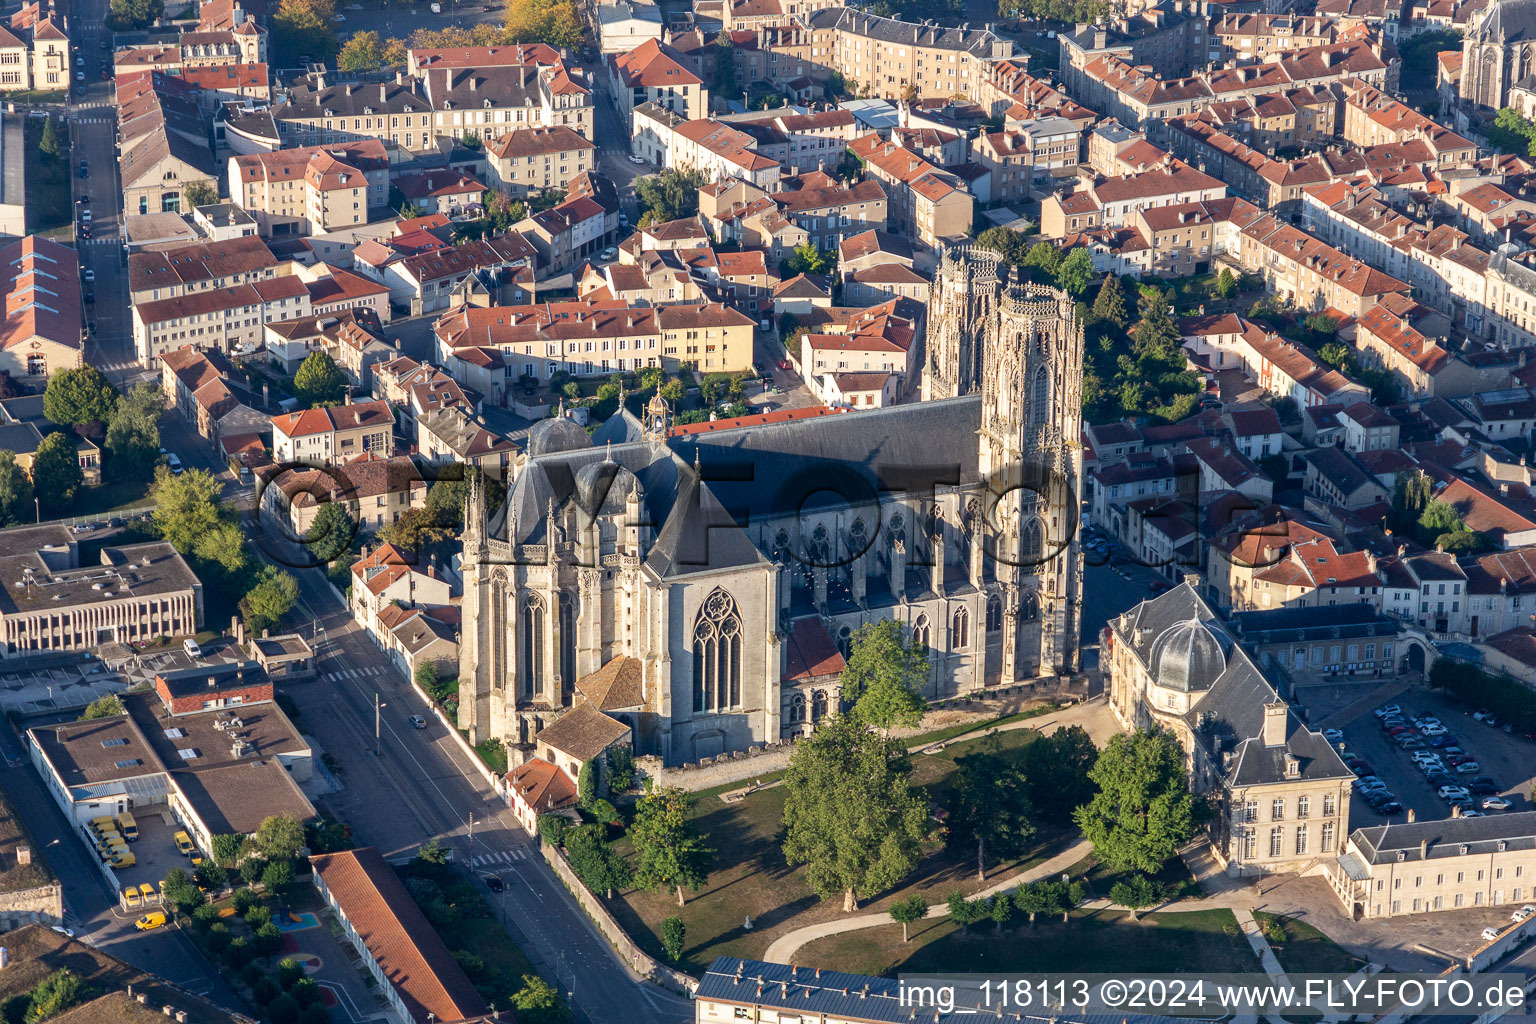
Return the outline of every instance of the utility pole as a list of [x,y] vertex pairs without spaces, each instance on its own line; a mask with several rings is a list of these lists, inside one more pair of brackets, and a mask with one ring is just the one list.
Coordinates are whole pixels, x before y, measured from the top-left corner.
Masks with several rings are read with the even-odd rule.
[[473,844],[475,819],[473,813],[471,812],[468,819],[468,853],[469,865],[471,872],[473,869]]
[[380,694],[376,690],[375,699],[375,756],[381,756],[381,711],[382,707],[387,706],[380,698]]

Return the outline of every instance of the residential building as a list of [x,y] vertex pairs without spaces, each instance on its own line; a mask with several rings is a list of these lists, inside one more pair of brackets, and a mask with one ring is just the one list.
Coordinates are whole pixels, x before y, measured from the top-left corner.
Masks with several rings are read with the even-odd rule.
[[1013,56],[1013,44],[985,29],[926,25],[876,16],[855,8],[836,6],[814,11],[803,18],[806,38],[801,48],[820,66],[837,68],[856,94],[896,100],[904,98],[912,89],[918,98],[968,96],[978,91],[990,61]]
[[77,251],[31,234],[0,248],[0,286],[5,298],[5,321],[0,333],[0,368],[14,380],[41,385],[51,373],[83,366],[84,313]]
[[[370,534],[398,521],[405,511],[424,508],[429,483],[409,457],[359,456],[347,462],[326,462],[323,469],[296,470],[279,455],[278,464],[265,474],[269,480],[261,490],[261,515],[287,536],[306,537],[324,503],[342,503],[360,531]],[[302,464],[315,465],[321,460],[305,459]]]
[[393,413],[387,403],[377,400],[283,414],[272,418],[274,459],[280,464],[301,463],[331,465],[345,464],[362,455],[389,457],[393,450]]
[[389,201],[389,160],[383,144],[376,139],[365,139],[328,146],[314,146],[229,157],[227,186],[231,201],[254,216],[263,237],[319,234],[369,222],[371,210],[383,209]]
[[648,39],[632,50],[606,57],[612,92],[627,128],[632,128],[631,111],[648,103],[654,104],[690,121],[707,117],[709,109],[708,91],[701,79],[688,69],[686,58],[672,47],[655,39]]
[[485,151],[490,183],[518,195],[526,195],[537,190],[563,188],[573,177],[593,171],[596,146],[573,129],[563,126],[521,128],[486,140]]
[[887,188],[889,229],[907,234],[930,247],[937,247],[943,239],[953,239],[968,233],[973,215],[974,198],[964,183],[955,175],[934,166],[919,156],[892,143],[882,142],[878,134],[872,133],[856,140],[848,150],[865,163],[866,170]]

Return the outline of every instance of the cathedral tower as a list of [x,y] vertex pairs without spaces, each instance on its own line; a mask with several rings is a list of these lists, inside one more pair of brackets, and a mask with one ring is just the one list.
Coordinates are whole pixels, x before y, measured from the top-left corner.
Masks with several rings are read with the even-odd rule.
[[1082,567],[1079,540],[1082,475],[1081,437],[1083,332],[1074,301],[1062,290],[1025,283],[1021,272],[1000,267],[996,253],[967,246],[945,250],[934,286],[932,345],[924,396],[943,397],[981,391],[978,468],[986,484],[988,557],[1005,597],[1003,677],[1015,679],[1077,671]]

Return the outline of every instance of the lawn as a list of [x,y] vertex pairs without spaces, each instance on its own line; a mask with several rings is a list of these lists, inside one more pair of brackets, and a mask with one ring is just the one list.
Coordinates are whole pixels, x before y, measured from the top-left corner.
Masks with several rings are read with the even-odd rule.
[[[693,819],[716,853],[716,864],[703,893],[690,895],[681,909],[670,894],[626,890],[607,905],[635,941],[653,955],[663,957],[658,931],[664,918],[677,913],[685,922],[688,939],[681,968],[698,974],[718,955],[760,958],[774,939],[799,927],[842,917],[840,900],[823,903],[805,884],[803,868],[788,866],[781,853],[781,829],[786,790],[782,787],[763,789],[729,805],[717,799],[721,791],[741,787],[737,784],[695,794]],[[936,841],[926,843],[917,869],[901,888],[860,905],[858,913],[881,912],[896,899],[919,892],[930,902],[940,902],[956,888],[971,892],[994,884],[1012,871],[1048,859],[1070,835],[1067,830],[1041,830],[1034,848],[1012,864],[991,866],[985,884],[975,879],[973,851],[950,851]],[[934,798],[943,794],[957,758],[977,749],[979,740],[958,743],[937,755],[913,754],[913,780]],[[1019,750],[1038,736],[1033,730],[1017,730],[1000,735],[1004,750]],[[623,839],[615,847],[627,855],[631,849]]]
[[820,939],[801,947],[794,959],[805,964],[837,964],[840,970],[879,976],[896,972],[1034,972],[1169,973],[1185,971],[1195,964],[1202,973],[1241,973],[1259,970],[1258,962],[1229,909],[1149,914],[1133,923],[1125,913],[1097,910],[1073,911],[1064,925],[1059,916],[1040,917],[1032,927],[1021,916],[999,931],[993,923],[980,923],[963,930],[948,918],[926,920],[911,927],[911,942],[903,943],[900,925],[892,924]]
[[[1100,897],[1107,898],[1111,889],[1116,882],[1129,879],[1138,873],[1133,871],[1116,871],[1090,857],[1070,867],[1069,872],[1075,877],[1082,877],[1087,884],[1090,898]],[[1167,888],[1170,899],[1197,898],[1205,894],[1180,857],[1173,857],[1164,863],[1162,869],[1152,877]]]
[[[1365,966],[1365,961],[1353,956],[1316,928],[1295,918],[1255,911],[1254,918],[1265,934],[1283,969],[1288,973],[1352,973]],[[1284,937],[1276,938],[1277,932]]]
[[67,510],[70,516],[79,517],[109,513],[124,509],[149,506],[155,504],[149,494],[150,480],[127,480],[107,483],[96,486],[81,487]]

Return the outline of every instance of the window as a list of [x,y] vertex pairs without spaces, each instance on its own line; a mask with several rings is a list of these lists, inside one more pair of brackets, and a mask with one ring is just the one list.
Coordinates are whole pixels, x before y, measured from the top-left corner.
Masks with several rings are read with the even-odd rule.
[[1276,798],[1272,800],[1271,821],[1279,821],[1284,819],[1285,815],[1285,802],[1284,798]]
[[1305,818],[1309,816],[1310,800],[1308,796],[1300,796],[1297,801],[1297,818]]
[[741,622],[733,599],[724,590],[716,589],[705,600],[696,619],[694,633],[694,712],[739,706],[741,702]]
[[1270,848],[1269,855],[1272,857],[1280,857],[1283,846],[1283,834],[1284,830],[1280,828],[1272,828],[1270,834]]
[[1256,855],[1256,838],[1255,834],[1252,830],[1248,830],[1243,837],[1243,858],[1246,860],[1253,860]]
[[919,614],[919,615],[913,626],[913,638],[925,647],[930,647],[930,630],[929,621],[926,614]]
[[986,631],[990,633],[999,631],[1002,627],[1002,602],[999,596],[994,595],[988,600],[986,612]]
[[952,621],[951,650],[961,650],[969,646],[969,637],[968,614],[967,609],[961,608],[955,612]]
[[1325,822],[1322,827],[1320,852],[1325,853],[1333,852],[1334,836],[1334,822]]
[[1336,799],[1334,794],[1324,794],[1323,801],[1322,812],[1324,816],[1333,816],[1336,812]]
[[1303,855],[1307,853],[1308,833],[1308,829],[1306,825],[1301,825],[1296,829],[1295,846],[1295,855]]
[[1258,819],[1258,805],[1257,801],[1251,800],[1244,803],[1241,814],[1241,822],[1246,823],[1255,823]]

